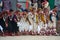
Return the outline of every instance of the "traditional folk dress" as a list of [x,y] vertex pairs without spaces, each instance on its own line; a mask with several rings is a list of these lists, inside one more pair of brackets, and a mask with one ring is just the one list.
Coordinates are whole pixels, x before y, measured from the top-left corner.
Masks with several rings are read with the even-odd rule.
[[52,22],[51,23],[52,27],[54,27],[55,29],[56,25],[56,13],[55,13],[52,11],[50,11],[50,17],[51,21],[54,21]]
[[12,29],[13,31],[11,32],[16,33],[18,32],[17,22],[17,18],[15,14],[12,19]]
[[40,20],[38,26],[37,30],[39,34],[44,25],[42,24],[45,24],[41,21]]
[[28,18],[30,22],[28,29],[29,31],[33,31],[33,16],[35,16],[31,13],[33,12],[29,12],[28,14]]
[[5,23],[2,16],[0,14],[0,31],[3,32],[5,27]]
[[5,33],[7,30],[8,32],[8,15],[6,13],[3,17],[4,25],[5,25],[3,29]]
[[53,28],[52,31],[54,31],[50,33],[54,33],[57,34],[56,29],[56,15],[57,15],[55,11],[54,13],[52,9],[51,14],[51,15],[52,27]]
[[49,2],[46,1],[42,3],[42,7],[44,8],[48,8],[49,11],[50,9]]
[[13,34],[13,30],[11,29],[13,29],[12,22],[12,16],[8,16],[7,20],[8,18],[8,28],[9,32],[12,32]]
[[23,21],[21,17],[21,21],[20,19],[17,23],[18,28],[19,26],[19,32],[24,31],[23,27],[22,24],[23,26]]
[[41,20],[41,14],[35,14],[36,18],[35,20],[36,24],[36,30],[39,34],[40,32],[40,31],[43,25],[43,22]]
[[46,19],[46,15],[45,14],[41,14],[41,23],[39,23],[43,26],[41,26],[41,30],[44,29],[44,32],[46,30],[47,26]]
[[34,13],[33,22],[33,28],[34,32],[37,32],[38,24],[38,17],[36,12]]
[[51,21],[50,22],[50,17],[49,15],[48,22],[48,27],[51,28],[52,28],[53,25]]

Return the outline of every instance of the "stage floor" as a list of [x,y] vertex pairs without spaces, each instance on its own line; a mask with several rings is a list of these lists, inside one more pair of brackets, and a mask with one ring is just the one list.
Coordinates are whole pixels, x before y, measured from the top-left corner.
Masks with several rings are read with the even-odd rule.
[[60,36],[3,36],[5,37],[0,37],[0,40],[60,40]]

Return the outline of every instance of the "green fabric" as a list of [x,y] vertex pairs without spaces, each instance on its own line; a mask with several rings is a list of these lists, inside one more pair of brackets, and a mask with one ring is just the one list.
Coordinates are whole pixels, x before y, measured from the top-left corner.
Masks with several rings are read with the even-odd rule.
[[50,9],[52,10],[54,8],[55,2],[54,4],[55,0],[47,0],[49,1]]
[[20,11],[21,12],[22,12],[21,8]]

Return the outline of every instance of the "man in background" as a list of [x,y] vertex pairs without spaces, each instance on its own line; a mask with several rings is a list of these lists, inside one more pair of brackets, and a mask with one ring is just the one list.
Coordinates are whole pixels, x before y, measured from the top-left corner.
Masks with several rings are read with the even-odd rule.
[[6,11],[11,9],[11,1],[9,0],[3,0],[3,10],[5,11],[6,9]]
[[0,12],[2,12],[2,4],[3,6],[2,0],[0,0]]

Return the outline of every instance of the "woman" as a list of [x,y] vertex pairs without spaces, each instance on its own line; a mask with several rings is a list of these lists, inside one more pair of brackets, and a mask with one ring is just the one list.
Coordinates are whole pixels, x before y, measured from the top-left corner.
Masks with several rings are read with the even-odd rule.
[[48,8],[44,8],[44,10],[43,10],[45,14],[45,19],[46,21],[45,26],[46,28],[50,26],[49,24],[50,22],[49,18],[50,20],[49,16],[49,12]]
[[17,22],[17,18],[15,14],[14,14],[12,18],[12,24],[11,22],[12,26],[12,30],[14,36],[18,31]]
[[0,33],[1,31],[4,35],[5,23],[3,19],[3,14],[0,14]]
[[17,18],[18,20],[17,25],[19,28],[19,32],[20,32],[24,31],[23,26],[22,22],[23,24],[23,18],[22,20],[23,16],[23,13],[19,11],[17,14]]
[[26,13],[25,9],[23,13],[20,13],[20,19],[18,23],[17,23],[19,27],[19,32],[23,32],[28,31],[28,28],[29,24],[27,20],[28,19],[27,16],[27,11]]
[[39,35],[42,27],[43,27],[43,23],[41,19],[41,13],[43,13],[42,9],[40,7],[37,11],[38,15],[38,28],[37,29]]
[[10,10],[11,8],[11,1],[9,0],[3,0],[3,5],[4,3],[3,8],[4,12],[6,10]]
[[34,9],[33,7],[33,14],[32,12],[33,16],[33,30],[34,34],[36,34],[38,25],[38,14],[35,7]]
[[50,10],[50,20],[52,24],[52,31],[55,31],[56,33],[56,25],[57,17],[56,19],[57,13],[57,6],[54,6],[54,8],[51,12]]
[[28,11],[28,15],[29,23],[29,28],[28,26],[29,30],[28,28],[29,32],[33,31],[33,15],[34,17],[33,13],[33,9],[31,8],[29,13]]
[[[50,20],[53,24],[53,27],[56,27],[56,23],[57,17],[56,19],[57,13],[57,6],[54,6],[54,8],[51,12],[50,10]],[[53,19],[54,19],[54,20],[53,21]]]
[[13,29],[12,26],[13,28],[12,23],[12,14],[8,14],[8,19],[7,17],[8,21],[8,30],[9,34],[12,34],[13,33],[12,30]]
[[46,0],[45,0],[42,2],[42,6],[43,10],[44,8],[48,8],[50,11],[49,2]]
[[4,14],[3,19],[5,23],[4,32],[8,32],[8,13],[9,12],[5,11],[2,13]]

